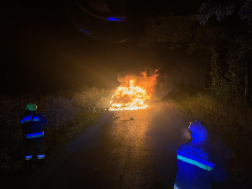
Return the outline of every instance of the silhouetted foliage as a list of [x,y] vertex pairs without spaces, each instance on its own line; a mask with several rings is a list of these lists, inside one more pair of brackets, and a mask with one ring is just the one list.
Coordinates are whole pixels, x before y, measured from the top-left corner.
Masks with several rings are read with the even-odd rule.
[[[206,54],[206,59],[209,64],[209,71],[204,73],[209,75],[209,77],[206,76],[209,91],[215,96],[223,100],[230,100],[234,99],[245,100],[245,101],[250,100],[249,88],[252,87],[250,75],[251,71],[250,65],[252,41],[251,40],[251,30],[250,23],[252,12],[251,1],[245,1],[228,0],[218,1],[210,0],[207,2],[202,4],[198,17],[199,21],[202,25],[196,28],[194,36],[191,42],[188,43],[188,53],[201,52]],[[209,18],[215,16],[218,21]],[[250,22],[244,22],[243,20],[246,20]],[[224,16],[231,15],[228,17]],[[199,84],[203,82],[199,82]]]
[[247,20],[250,22],[252,18],[252,11],[251,9],[252,5],[252,1],[250,0],[220,0],[222,1],[216,0],[210,0],[207,2],[202,4],[202,5],[199,12],[198,18],[200,22],[200,23],[205,24],[207,23],[210,17],[215,16],[218,21],[221,21],[225,16],[229,16],[233,14],[237,14],[242,20]]
[[[24,138],[20,122],[25,112],[26,103],[33,102],[38,105],[38,111],[44,115],[48,120],[48,124],[44,125],[45,133],[45,141],[47,149],[46,154],[47,158],[63,149],[67,143],[76,138],[80,132],[82,132],[96,121],[99,116],[105,111],[104,107],[106,107],[109,102],[109,90],[95,88],[83,87],[78,90],[78,92],[61,92],[53,96],[30,96],[28,95],[12,97],[8,97],[2,96],[0,99],[0,186],[9,179],[19,180],[26,175],[24,164],[24,145],[21,144]],[[18,184],[14,182],[11,184]]]

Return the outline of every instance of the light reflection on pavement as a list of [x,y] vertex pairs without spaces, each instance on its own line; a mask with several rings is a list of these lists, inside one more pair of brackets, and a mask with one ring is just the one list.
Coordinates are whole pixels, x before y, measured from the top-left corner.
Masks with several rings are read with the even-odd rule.
[[99,126],[90,137],[86,139],[84,143],[79,146],[77,151],[73,152],[64,162],[49,178],[43,180],[40,188],[108,188],[128,188],[132,189],[149,188],[172,188],[176,174],[177,169],[176,164],[176,148],[179,144],[180,140],[180,133],[181,129],[187,127],[189,121],[178,112],[169,103],[159,102],[153,103],[146,109],[127,111],[112,112],[112,117]]

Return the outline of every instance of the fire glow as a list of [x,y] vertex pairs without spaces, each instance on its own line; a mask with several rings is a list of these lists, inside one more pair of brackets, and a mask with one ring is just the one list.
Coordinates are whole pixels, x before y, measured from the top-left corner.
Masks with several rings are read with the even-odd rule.
[[146,73],[147,72],[142,72],[139,77],[133,76],[126,76],[120,86],[116,88],[116,89],[113,95],[112,94],[112,99],[110,103],[111,104],[110,111],[127,110],[133,110],[144,109],[148,107],[147,103],[146,101],[150,100],[154,91],[154,87],[157,81],[156,77],[160,74],[157,74],[157,69],[152,75],[148,77]]

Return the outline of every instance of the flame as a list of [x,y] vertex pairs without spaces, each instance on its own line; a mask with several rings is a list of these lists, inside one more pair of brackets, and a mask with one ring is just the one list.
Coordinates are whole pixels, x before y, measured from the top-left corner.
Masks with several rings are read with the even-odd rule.
[[151,99],[152,95],[154,91],[154,87],[157,81],[156,77],[160,74],[157,74],[157,69],[152,75],[148,77],[146,72],[142,72],[140,76],[139,77],[133,76],[126,76],[120,86],[116,88],[116,89],[113,95],[112,94],[111,106],[109,109],[110,111],[127,110],[133,110],[144,109],[148,107],[147,103],[146,101]]

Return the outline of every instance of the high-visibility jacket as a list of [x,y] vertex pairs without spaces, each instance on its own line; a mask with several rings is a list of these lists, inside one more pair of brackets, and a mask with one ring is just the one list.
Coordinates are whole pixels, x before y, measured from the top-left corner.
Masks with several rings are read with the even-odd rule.
[[210,142],[203,141],[199,142],[193,140],[191,143],[186,143],[181,145],[177,150],[177,161],[178,171],[176,177],[175,186],[179,189],[211,189],[211,182],[218,182],[220,183],[225,181],[228,177],[227,173],[223,164],[221,165],[218,159],[212,151]]
[[32,139],[36,140],[44,136],[44,133],[43,124],[47,124],[47,119],[39,113],[38,113],[34,111],[27,111],[23,118],[22,117],[21,121],[20,121],[23,126],[24,134],[26,135],[26,139]]

